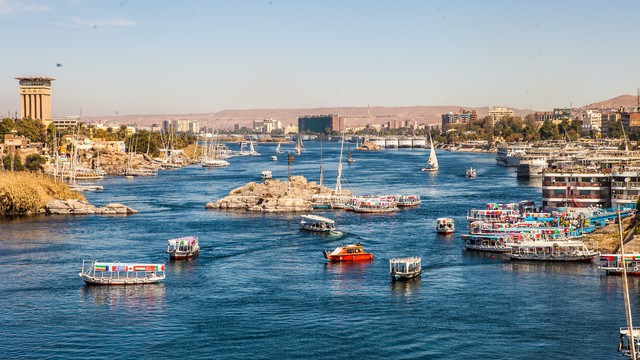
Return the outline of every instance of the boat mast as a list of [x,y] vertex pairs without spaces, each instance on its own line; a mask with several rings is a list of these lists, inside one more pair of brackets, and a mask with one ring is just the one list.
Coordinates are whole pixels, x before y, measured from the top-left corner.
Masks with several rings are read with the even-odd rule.
[[323,174],[322,155],[322,137],[320,137],[320,167],[319,182],[319,186],[322,187],[323,185]]
[[337,178],[335,191],[340,197],[342,188],[341,187],[342,166],[342,161],[344,142],[344,134],[343,132],[342,136],[340,154],[339,162],[337,172]]
[[621,206],[617,205],[617,214],[619,227],[619,231],[620,247],[622,259],[623,279],[623,292],[624,298],[627,324],[629,331],[629,340],[631,355],[631,359],[636,360],[637,356],[635,346],[632,317],[631,310],[631,306],[629,296],[628,284],[627,275],[627,265],[625,260],[624,241],[623,242],[622,223],[620,213],[620,207]]

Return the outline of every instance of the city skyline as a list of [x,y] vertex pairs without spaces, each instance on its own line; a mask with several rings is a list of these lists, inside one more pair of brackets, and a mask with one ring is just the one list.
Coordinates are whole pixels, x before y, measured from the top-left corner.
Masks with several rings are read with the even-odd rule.
[[534,3],[451,1],[430,2],[356,1],[330,3],[317,1],[264,1],[160,2],[128,0],[103,2],[74,0],[57,2],[0,0],[0,30],[4,35],[0,42],[6,53],[0,72],[0,110],[3,116],[19,111],[18,76],[47,76],[57,79],[52,85],[52,116],[78,115],[80,108],[87,117],[138,114],[208,113],[232,109],[447,105],[472,107],[499,106],[538,110],[584,105],[626,94],[635,94],[640,73],[635,63],[639,50],[634,48],[635,16],[640,4],[630,1],[607,3],[595,1],[538,2]]

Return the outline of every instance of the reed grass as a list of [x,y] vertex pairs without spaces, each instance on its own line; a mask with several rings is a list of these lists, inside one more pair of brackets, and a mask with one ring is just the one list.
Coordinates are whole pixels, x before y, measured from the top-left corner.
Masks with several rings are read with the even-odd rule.
[[86,201],[83,195],[70,189],[68,185],[59,181],[55,182],[53,177],[42,173],[22,172],[0,171],[0,215],[7,215],[31,214],[39,212],[49,202],[54,199],[66,200],[69,199],[76,199]]

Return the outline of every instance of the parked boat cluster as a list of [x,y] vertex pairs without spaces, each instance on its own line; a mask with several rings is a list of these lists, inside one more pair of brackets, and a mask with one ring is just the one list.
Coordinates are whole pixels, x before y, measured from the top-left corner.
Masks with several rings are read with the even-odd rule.
[[[470,232],[461,236],[465,249],[472,251],[502,253],[508,255],[511,260],[554,261],[566,262],[571,261],[591,261],[600,255],[598,251],[583,242],[582,237],[608,221],[614,221],[618,215],[627,216],[635,213],[635,206],[628,206],[620,211],[596,209],[574,209],[566,211],[541,212],[530,200],[517,203],[502,204],[489,202],[483,209],[470,209],[466,217],[470,224]],[[604,258],[614,262],[620,260],[614,255],[603,255]],[[611,265],[604,270],[611,273]]]

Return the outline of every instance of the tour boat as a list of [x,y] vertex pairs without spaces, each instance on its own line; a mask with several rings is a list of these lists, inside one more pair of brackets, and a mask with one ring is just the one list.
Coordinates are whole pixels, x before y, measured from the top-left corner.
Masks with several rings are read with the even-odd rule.
[[482,251],[486,252],[507,253],[511,251],[513,243],[512,242],[513,240],[511,236],[503,234],[463,234],[461,237],[464,243],[465,248],[469,250]]
[[427,165],[423,168],[422,169],[423,172],[428,172],[437,171],[439,168],[438,160],[437,159],[436,154],[433,143],[430,133],[429,132],[430,144],[430,152]]
[[301,229],[314,232],[330,232],[335,230],[335,221],[331,219],[325,217],[314,215],[301,215],[302,220],[300,221]]
[[225,167],[230,165],[231,164],[227,161],[219,158],[209,158],[203,160],[201,165],[206,168],[207,167]]
[[274,176],[272,176],[272,172],[269,170],[265,170],[261,172],[261,178],[264,179],[270,179]]
[[188,237],[183,237],[171,239],[168,240],[168,246],[166,251],[170,256],[170,258],[175,260],[186,259],[193,257],[198,254],[200,249],[198,241],[198,237],[194,236],[186,236]]
[[273,155],[275,156],[271,156],[271,161],[277,161],[278,160],[277,156]]
[[[623,275],[622,262],[622,254],[603,254],[600,256],[600,260],[603,265],[599,266],[599,270],[605,270],[607,275]],[[635,253],[633,254],[625,254],[626,271],[627,275],[634,276],[640,276],[640,254]]]
[[374,259],[374,255],[369,253],[364,252],[363,246],[359,243],[355,243],[357,244],[352,244],[338,247],[330,253],[327,249],[323,253],[325,258],[330,261],[366,261]]
[[361,197],[353,197],[347,207],[347,209],[355,212],[368,213],[376,213],[393,212],[398,210],[397,204],[392,200],[387,199],[384,197],[380,197],[376,196],[372,197],[368,196],[363,196]]
[[580,261],[589,262],[593,260],[599,253],[595,251],[588,249],[584,243],[577,241],[529,241],[525,242],[511,244],[511,254],[510,256],[512,260],[556,261]]
[[395,258],[389,260],[390,270],[390,274],[393,280],[410,279],[419,276],[421,273],[421,257],[408,257],[406,258]]
[[397,207],[406,207],[419,206],[421,203],[421,199],[419,195],[394,195],[387,197],[387,199],[395,202]]
[[118,262],[109,263],[94,261],[85,270],[85,261],[83,260],[82,270],[78,275],[83,279],[87,285],[132,285],[153,284],[161,280],[165,279],[165,264],[159,264],[120,263]]
[[437,219],[436,220],[436,227],[437,233],[446,234],[451,234],[455,231],[454,220],[450,218],[439,218]]
[[466,170],[466,177],[471,178],[475,178],[477,175],[477,170],[472,167],[471,167]]
[[[636,358],[640,357],[640,328],[634,327],[632,331],[629,330],[629,327],[623,327],[619,329],[620,339],[618,348],[618,352],[622,352],[626,358]],[[631,343],[631,338],[633,338],[633,342],[636,356],[632,356],[633,354]]]

